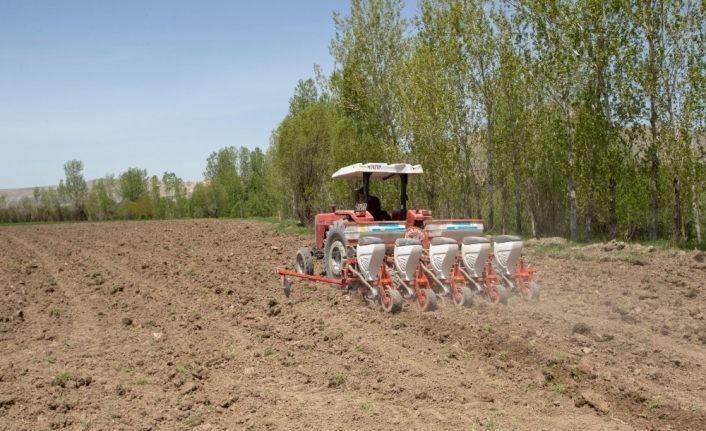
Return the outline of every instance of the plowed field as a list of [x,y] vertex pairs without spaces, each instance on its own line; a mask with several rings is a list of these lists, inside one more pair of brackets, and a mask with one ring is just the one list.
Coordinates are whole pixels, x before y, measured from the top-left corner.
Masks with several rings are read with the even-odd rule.
[[568,429],[579,430],[706,430],[706,255],[694,252],[656,250],[628,259],[614,259],[611,251],[552,257],[528,246],[526,259],[540,270],[541,301],[535,305],[512,296],[508,306],[493,306],[479,297],[468,310],[446,303],[433,313],[420,313],[412,304],[393,316],[366,306],[356,294],[345,295],[324,285],[296,283],[290,299],[282,296],[274,268],[291,263],[297,248],[310,243],[310,237],[279,233],[268,223],[226,220],[179,221],[45,225],[0,227],[0,430],[84,429],[89,430],[225,429],[340,430],[379,429],[490,430]]

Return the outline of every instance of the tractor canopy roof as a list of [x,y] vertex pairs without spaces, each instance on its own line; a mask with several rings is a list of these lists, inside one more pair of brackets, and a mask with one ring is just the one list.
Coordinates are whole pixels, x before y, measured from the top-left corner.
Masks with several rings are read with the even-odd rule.
[[392,177],[400,175],[415,175],[424,173],[421,165],[416,165],[400,163],[395,164],[379,163],[358,163],[341,168],[332,175],[333,179],[356,179],[363,178],[365,173],[369,173],[371,179],[385,180]]

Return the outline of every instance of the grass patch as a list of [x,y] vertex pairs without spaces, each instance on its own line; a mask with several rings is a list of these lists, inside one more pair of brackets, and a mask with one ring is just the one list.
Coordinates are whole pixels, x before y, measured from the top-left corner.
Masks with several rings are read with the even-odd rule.
[[567,363],[571,361],[572,357],[569,353],[562,351],[558,351],[556,354],[556,360],[560,363]]
[[190,368],[187,366],[177,366],[176,368],[176,372],[180,374],[184,374],[187,375],[191,374]]
[[224,357],[229,360],[231,360],[235,359],[237,354],[237,350],[234,348],[230,348],[225,352]]
[[271,347],[268,347],[264,350],[263,355],[264,357],[270,356],[276,353],[276,351],[275,349]]
[[558,394],[563,394],[567,392],[568,387],[566,384],[562,383],[553,383],[549,385],[549,389],[554,392]]
[[364,411],[368,411],[370,408],[370,403],[367,401],[369,400],[361,400],[358,404],[359,408]]
[[77,377],[76,374],[70,371],[65,371],[54,378],[51,383],[52,386],[60,386],[64,387],[67,382],[72,380],[76,380]]
[[338,388],[342,386],[346,383],[346,376],[341,373],[337,373],[329,379],[328,387],[334,388]]
[[509,360],[509,353],[506,351],[501,351],[498,355],[498,357],[500,360],[505,362]]
[[203,423],[203,419],[202,415],[198,414],[192,414],[184,420],[184,422],[187,426],[191,427],[195,427]]
[[[645,265],[649,257],[657,253],[666,253],[678,250],[697,250],[706,251],[706,242],[700,244],[693,241],[675,243],[669,240],[643,241],[625,241],[626,248],[622,250],[603,251],[600,246],[610,240],[597,238],[590,241],[573,242],[569,241],[560,244],[554,243],[526,247],[525,252],[538,257],[549,257],[590,261],[601,261],[605,262],[620,261],[636,265]],[[654,252],[646,252],[648,247],[654,247]],[[595,249],[587,246],[595,246]]]
[[531,248],[527,248],[528,252],[535,256],[566,259],[585,260],[590,260],[590,256],[580,251],[580,247],[588,244],[581,244],[569,242],[558,244],[555,243],[537,246]]
[[142,386],[147,384],[148,382],[148,380],[144,378],[140,378],[135,381],[135,385]]
[[272,226],[276,232],[285,234],[300,235],[314,235],[314,230],[313,226],[306,226],[294,220],[284,220],[274,217],[253,217],[248,220],[252,220],[268,224]]
[[63,310],[56,308],[52,308],[49,312],[49,316],[51,317],[58,318],[63,314]]
[[601,258],[600,261],[620,261],[625,262],[630,264],[643,266],[647,264],[648,262],[645,255],[643,254],[631,251],[620,251],[612,255],[606,257],[608,258]]
[[664,402],[661,397],[657,396],[658,397],[651,398],[644,401],[645,406],[650,410],[662,407],[664,404]]
[[628,249],[608,251],[596,250],[587,251],[582,248],[591,244],[589,243],[574,243],[568,242],[564,244],[552,244],[544,245],[528,249],[533,256],[583,261],[596,262],[624,262],[635,265],[647,265],[649,255],[644,252],[633,251]]

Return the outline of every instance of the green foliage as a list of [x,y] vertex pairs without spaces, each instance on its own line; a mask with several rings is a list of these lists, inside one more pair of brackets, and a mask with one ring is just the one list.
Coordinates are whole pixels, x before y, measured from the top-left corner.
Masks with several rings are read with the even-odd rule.
[[335,373],[329,380],[328,386],[332,388],[339,388],[345,385],[347,378],[345,374],[339,373]]
[[64,387],[66,383],[72,380],[76,380],[77,378],[76,374],[70,371],[65,371],[54,378],[51,383],[52,386],[59,386]]
[[136,202],[147,195],[147,172],[144,170],[136,168],[130,168],[119,176],[119,188],[121,197],[126,201],[132,202]]
[[174,173],[170,172],[164,172],[162,179],[162,185],[164,192],[161,197],[162,215],[165,218],[180,218],[190,216],[190,208],[187,190],[183,180]]
[[135,168],[129,168],[118,177],[120,196],[123,198],[117,208],[117,217],[124,219],[146,219],[157,218],[159,215],[159,209],[153,195],[150,192],[150,182],[146,170]]
[[235,217],[269,216],[273,214],[275,204],[272,194],[272,186],[269,177],[266,155],[258,148],[253,150],[243,147],[237,149],[233,147],[227,147],[214,152],[208,157],[206,169],[204,173],[205,182],[196,185],[192,193],[191,204],[192,215],[196,217],[220,217],[224,216]]
[[112,219],[115,216],[118,204],[114,198],[115,192],[115,179],[111,176],[105,176],[107,177],[96,180],[88,195],[87,208],[89,219],[99,221]]
[[568,386],[564,383],[552,383],[548,386],[551,391],[552,391],[558,394],[563,394],[567,392]]
[[49,312],[49,316],[52,317],[58,318],[59,316],[60,318],[63,313],[63,310],[56,308],[52,308]]
[[272,160],[278,175],[277,187],[285,209],[295,218],[306,224],[311,224],[317,210],[326,205],[323,186],[332,169],[331,163],[333,134],[331,126],[338,114],[333,104],[326,100],[326,96],[320,96],[312,79],[298,83],[294,96],[290,100],[290,112],[273,134]]
[[[64,165],[65,181],[61,181],[58,189],[59,195],[67,200],[73,207],[77,218],[81,220],[86,219],[85,207],[87,191],[87,186],[82,174],[83,168],[83,163],[78,160],[69,160]],[[38,198],[38,194],[35,194],[35,198]]]

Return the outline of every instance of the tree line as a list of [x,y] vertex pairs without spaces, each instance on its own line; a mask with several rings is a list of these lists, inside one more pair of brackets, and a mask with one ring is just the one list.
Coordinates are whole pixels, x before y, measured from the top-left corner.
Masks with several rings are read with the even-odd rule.
[[166,172],[160,177],[155,175],[149,176],[145,169],[129,168],[118,176],[109,175],[91,182],[86,181],[83,174],[83,163],[78,160],[70,160],[64,164],[64,177],[56,188],[34,188],[32,197],[26,196],[15,202],[9,202],[5,196],[0,196],[0,222],[19,222],[147,219],[226,216],[235,217],[271,216],[273,207],[269,193],[270,184],[265,175],[265,154],[258,148],[253,149],[228,147],[212,153],[208,158],[203,182],[197,183],[190,192],[185,182],[174,173]]
[[[433,209],[437,217],[482,217],[489,232],[512,232],[528,235],[562,235],[574,240],[595,238],[654,239],[701,242],[701,215],[704,205],[706,122],[706,6],[699,0],[420,0],[412,18],[401,0],[352,0],[349,13],[334,15],[336,34],[329,47],[336,66],[329,76],[316,69],[313,77],[297,83],[288,112],[273,134],[270,151],[277,183],[284,192],[280,208],[288,215],[310,224],[315,213],[333,203],[350,206],[350,186],[330,181],[330,174],[348,163],[373,161],[421,163],[427,174],[411,183],[411,205]],[[381,192],[388,207],[396,201],[394,187],[385,185]]]

